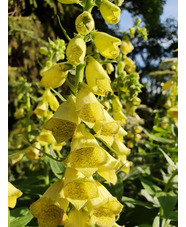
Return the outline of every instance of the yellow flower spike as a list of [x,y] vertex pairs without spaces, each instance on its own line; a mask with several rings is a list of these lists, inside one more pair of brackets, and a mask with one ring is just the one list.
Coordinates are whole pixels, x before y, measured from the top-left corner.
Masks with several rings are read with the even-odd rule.
[[95,96],[91,91],[87,85],[84,85],[80,90],[77,95],[76,98],[76,109],[78,114],[82,121],[86,123],[88,126],[88,127],[92,128],[97,121],[103,121],[105,118],[103,110],[104,108],[99,102]]
[[115,221],[115,216],[119,214],[122,210],[123,208],[122,204],[119,203],[116,198],[111,195],[105,187],[98,182],[96,182],[98,188],[99,196],[98,198],[92,199],[87,202],[86,205],[90,214],[91,219],[90,220],[89,224],[94,225],[94,224],[98,224],[99,226],[103,226],[107,227],[107,226],[111,227],[114,225]]
[[72,96],[69,96],[68,100],[61,104],[60,106],[54,114],[52,118],[47,121],[44,126],[44,130],[45,129],[52,131],[52,133],[57,143],[60,143],[65,141],[69,139],[73,136],[77,126],[79,120],[77,114],[76,115],[75,103]]
[[71,39],[69,43],[68,44],[66,51],[66,53],[67,59],[69,63],[75,66],[80,65],[78,64],[83,63],[86,52],[86,45],[84,40],[80,37],[76,36],[75,38]]
[[127,54],[132,52],[134,48],[134,47],[130,41],[128,40],[123,40],[121,44],[120,48],[123,54],[127,55]]
[[13,208],[16,206],[17,198],[19,198],[22,194],[23,193],[9,182],[8,183],[8,207]]
[[87,132],[84,125],[80,124],[77,129],[76,133],[73,138],[72,140],[71,147],[71,151],[68,157],[65,161],[65,165],[69,167],[72,167],[83,173],[84,176],[88,177],[92,176],[92,174],[104,166],[108,166],[108,163],[117,163],[117,161],[102,148],[99,146],[95,138],[91,133]]
[[112,91],[110,84],[110,79],[106,72],[98,61],[96,61],[93,57],[89,56],[88,55],[87,60],[88,63],[85,70],[86,78],[88,85],[94,94],[104,96],[106,92]]
[[108,112],[104,110],[105,120],[105,121],[95,123],[94,127],[93,128],[96,133],[95,137],[99,138],[104,141],[110,146],[112,145],[114,138],[113,136],[118,133],[118,132],[120,128],[120,122],[115,121],[108,113]]
[[89,220],[89,217],[86,212],[82,209],[81,210],[77,210],[73,207],[70,211],[68,215],[68,220],[66,224],[65,223],[64,227],[89,227],[89,225],[87,224]]
[[[39,159],[40,158],[39,155],[39,150],[38,149],[40,149],[41,147],[40,143],[38,142],[36,142],[32,145],[34,146],[30,146],[26,148],[26,153],[25,154],[28,159]],[[37,150],[36,148],[38,148]]]
[[48,108],[48,103],[43,101],[42,101],[40,102],[39,102],[37,106],[34,111],[34,112],[38,118],[45,117],[47,116]]
[[76,19],[75,24],[76,29],[79,34],[85,35],[89,33],[93,30],[94,26],[95,25],[94,20],[91,14],[92,13],[90,13],[86,11],[83,12],[83,13],[79,15]]
[[57,88],[61,86],[65,81],[68,73],[68,66],[64,65],[64,63],[58,63],[47,70],[42,72],[41,73],[42,78],[40,82],[40,86],[47,88]]
[[120,18],[120,13],[121,11],[119,7],[107,0],[102,0],[100,6],[100,12],[105,21],[109,23],[110,24],[115,24],[119,22]]
[[92,32],[91,35],[92,33],[93,40],[96,47],[99,53],[103,56],[107,58],[112,59],[116,58],[119,54],[119,50],[118,46],[121,44],[121,40],[117,38],[107,34],[108,33],[100,32]]
[[136,66],[134,61],[128,57],[126,56],[124,56],[125,69],[127,72],[128,73],[134,73],[136,70]]
[[64,224],[64,222],[67,218],[66,211],[68,207],[69,203],[66,199],[62,197],[62,192],[63,186],[64,184],[62,179],[61,179],[50,186],[40,199],[39,199],[30,206],[30,210],[33,216],[37,218],[39,226],[54,227]]
[[110,75],[114,70],[114,66],[110,63],[107,63],[106,66],[107,73]]
[[61,3],[66,4],[71,4],[78,3],[80,1],[78,0],[57,0]]
[[54,95],[50,90],[51,89],[46,89],[43,94],[43,100],[44,102],[48,102],[50,107],[53,111],[56,111],[59,106],[59,103],[57,99]]

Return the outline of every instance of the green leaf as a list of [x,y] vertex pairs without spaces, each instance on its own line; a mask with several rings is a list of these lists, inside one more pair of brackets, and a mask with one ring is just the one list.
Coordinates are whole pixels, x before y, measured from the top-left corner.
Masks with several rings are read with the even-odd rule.
[[149,208],[153,208],[153,204],[149,203],[150,202],[145,202],[137,200],[134,199],[129,197],[123,196],[122,197],[121,202],[127,205],[128,204],[138,205],[144,207]]
[[160,217],[158,216],[156,216],[153,221],[152,227],[160,227]]
[[162,190],[162,189],[158,187],[158,186],[147,180],[143,178],[141,178],[141,181],[142,185],[147,192],[152,196],[155,196],[157,192],[161,192]]
[[174,221],[178,221],[178,211],[171,211],[169,214],[169,219]]
[[175,164],[167,154],[160,148],[159,149],[162,153],[166,159],[167,161],[170,165],[173,170],[176,170],[177,168]]
[[163,216],[166,218],[164,219],[168,219],[170,214],[173,210],[178,200],[177,195],[172,192],[167,193],[165,192],[159,192],[158,194],[157,192],[157,197],[160,204],[163,210]]
[[28,208],[24,207],[20,207],[22,208],[14,208],[14,209],[10,211],[10,227],[24,227],[30,222],[33,217]]
[[[60,179],[61,179],[62,175],[63,174],[65,169],[64,165],[60,162],[56,161],[52,159],[49,160],[52,171],[57,178]],[[50,154],[55,158],[57,158],[57,156],[52,147],[51,145],[50,148]]]
[[143,127],[143,130],[147,136],[150,136],[148,137],[155,141],[162,143],[164,143],[171,144],[175,142],[176,141],[172,140],[161,137],[156,136],[150,133],[145,129]]

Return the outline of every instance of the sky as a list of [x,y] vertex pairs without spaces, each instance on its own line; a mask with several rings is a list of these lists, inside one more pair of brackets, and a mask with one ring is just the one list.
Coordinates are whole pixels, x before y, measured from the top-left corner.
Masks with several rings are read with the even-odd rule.
[[[165,5],[164,6],[164,11],[161,17],[162,22],[166,20],[168,18],[176,18],[174,19],[178,20],[178,0],[167,0]],[[132,25],[133,27],[133,20],[131,16],[128,12],[124,10],[121,15],[120,22],[120,26],[119,31],[127,31]]]

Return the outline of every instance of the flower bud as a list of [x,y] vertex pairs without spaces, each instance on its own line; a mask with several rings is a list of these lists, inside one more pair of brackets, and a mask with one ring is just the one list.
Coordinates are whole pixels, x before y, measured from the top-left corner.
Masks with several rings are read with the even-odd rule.
[[93,32],[92,34],[94,42],[95,45],[97,49],[101,55],[107,58],[112,59],[116,58],[119,54],[119,49],[118,47],[121,43],[120,39],[117,38],[107,34],[108,33],[100,32]]
[[104,20],[110,24],[115,24],[119,22],[120,18],[120,8],[114,4],[107,0],[102,0],[100,6],[100,10],[102,17],[103,15]]
[[67,76],[68,70],[67,72],[67,67],[62,63],[58,63],[47,70],[42,72],[41,73],[42,78],[40,82],[40,85],[46,88],[53,87],[51,88],[56,88],[60,86],[65,82]]
[[86,78],[88,85],[93,92],[94,94],[104,96],[108,91],[112,91],[110,84],[110,79],[106,72],[98,61],[97,61],[92,57],[89,56],[87,59],[88,63],[86,67],[85,74],[86,74]]
[[112,64],[111,63],[107,63],[106,66],[107,73],[110,74],[114,71],[114,68]]
[[80,1],[78,0],[57,0],[61,3],[66,4],[71,4],[78,3]]
[[67,47],[66,51],[67,59],[69,63],[76,66],[80,64],[81,63],[83,63],[86,52],[86,45],[83,39],[79,37],[74,37],[76,38],[71,39]]
[[129,40],[125,40],[123,41],[122,42],[122,43],[120,47],[123,54],[127,55],[129,53],[133,51],[134,47],[130,41]]
[[94,26],[94,20],[92,16],[89,12],[85,11],[83,13],[79,15],[76,19],[75,24],[76,29],[79,34],[85,35],[89,33],[93,30]]

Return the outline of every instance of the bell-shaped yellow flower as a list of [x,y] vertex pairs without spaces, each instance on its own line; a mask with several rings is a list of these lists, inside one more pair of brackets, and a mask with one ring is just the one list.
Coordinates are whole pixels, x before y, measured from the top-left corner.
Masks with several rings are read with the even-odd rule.
[[117,38],[107,34],[108,33],[100,32],[92,32],[91,35],[92,33],[93,40],[96,47],[99,53],[103,56],[107,58],[112,59],[116,58],[119,54],[119,50],[118,46],[121,44],[121,40]]
[[68,72],[68,66],[64,65],[64,63],[58,63],[47,70],[40,73],[42,77],[41,81],[40,82],[40,86],[47,88],[55,88],[59,87],[65,82]]
[[46,117],[48,113],[48,103],[43,101],[39,102],[37,106],[34,111],[34,112],[38,118]]
[[88,213],[83,210],[84,209],[78,210],[73,207],[68,214],[68,219],[64,226],[65,227],[89,227],[88,223],[89,219]]
[[50,90],[51,89],[46,89],[43,94],[43,101],[49,103],[50,108],[54,111],[56,111],[58,109],[59,105],[59,103],[57,99],[54,95]]
[[123,40],[121,44],[120,48],[123,54],[127,55],[127,54],[132,52],[134,48],[134,47],[130,41],[128,40]]
[[16,206],[17,198],[19,198],[22,194],[23,193],[9,182],[8,183],[8,207],[13,208]]
[[93,57],[89,56],[88,55],[87,60],[88,63],[85,70],[86,78],[88,85],[93,92],[94,94],[104,96],[106,92],[112,91],[110,84],[111,82],[109,77],[106,72],[98,61],[96,61]]
[[69,96],[68,100],[61,104],[60,106],[54,114],[52,118],[47,121],[44,126],[44,130],[45,129],[52,131],[52,133],[57,143],[60,143],[69,139],[73,136],[74,133],[78,123],[79,119],[78,120],[78,115],[76,114],[75,103],[72,96]]
[[76,133],[73,137],[71,145],[71,151],[68,157],[65,161],[65,165],[69,167],[72,167],[83,173],[84,176],[88,177],[92,176],[92,174],[98,170],[99,172],[99,168],[103,168],[103,166],[107,166],[108,169],[108,163],[112,163],[113,167],[113,163],[117,164],[117,161],[102,148],[100,147],[95,138],[91,133],[87,132],[84,125],[80,124],[77,129]]
[[99,196],[98,198],[92,199],[87,202],[86,205],[90,214],[90,220],[89,224],[92,225],[96,224],[100,226],[107,227],[113,227],[113,226],[115,222],[115,216],[119,214],[122,210],[123,208],[122,204],[118,202],[116,198],[111,195],[105,187],[98,182],[96,182],[98,188]]
[[39,150],[37,150],[41,148],[41,146],[39,142],[36,142],[32,145],[34,146],[30,146],[26,148],[26,153],[25,154],[28,159],[39,159],[40,158],[39,155]]
[[125,69],[127,72],[128,73],[134,73],[136,70],[136,66],[134,61],[128,57],[126,56],[124,56]]
[[67,218],[66,211],[68,207],[69,203],[66,199],[62,197],[62,191],[64,184],[62,179],[61,179],[50,186],[40,199],[39,199],[30,206],[30,210],[33,216],[37,218],[39,226],[45,226],[56,227],[56,226],[64,224],[64,222]]
[[83,122],[84,122],[91,128],[94,126],[95,122],[99,121],[103,121],[105,118],[103,110],[104,108],[100,103],[95,96],[91,91],[87,85],[84,85],[80,90],[77,95],[76,98],[76,109],[79,116]]
[[75,66],[80,65],[78,64],[83,63],[86,52],[86,45],[84,40],[80,37],[76,36],[75,38],[71,39],[69,43],[68,44],[66,51],[66,53],[67,59],[69,63]]
[[121,11],[119,7],[107,0],[102,0],[100,6],[99,10],[100,10],[101,15],[103,16],[104,20],[110,24],[115,24],[119,22],[120,18],[120,11]]
[[93,30],[94,26],[94,20],[91,14],[92,13],[90,13],[86,11],[83,12],[83,13],[79,15],[76,19],[75,24],[76,29],[79,34],[85,35],[89,33]]
[[118,132],[120,128],[120,122],[115,121],[108,113],[105,109],[104,112],[105,119],[104,121],[96,122],[93,128],[96,133],[95,137],[99,138],[104,141],[110,146],[112,145],[114,138],[113,136],[118,133]]
[[74,205],[77,210],[80,210],[85,204],[88,200],[98,197],[98,191],[97,186],[94,180],[90,178],[86,178],[82,173],[73,168],[71,168],[67,167],[65,173],[64,180],[63,197],[65,198]]
[[61,3],[66,4],[71,4],[78,3],[80,1],[78,0],[57,0]]

